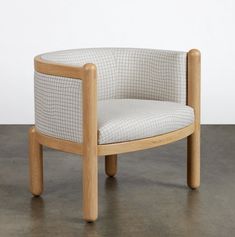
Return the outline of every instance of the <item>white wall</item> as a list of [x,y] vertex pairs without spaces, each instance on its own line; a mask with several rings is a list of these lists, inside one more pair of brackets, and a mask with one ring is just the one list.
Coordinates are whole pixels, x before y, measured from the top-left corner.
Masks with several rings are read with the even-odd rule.
[[202,122],[208,124],[228,124],[235,123],[235,36],[235,1],[231,0],[166,0],[162,1],[152,0],[118,0],[114,1],[110,0],[37,0],[1,1],[0,10],[0,124],[26,124],[34,122],[33,103],[33,57],[38,54],[47,51],[72,48],[93,47],[139,47],[169,49],[186,51],[191,48],[199,48],[202,52]]

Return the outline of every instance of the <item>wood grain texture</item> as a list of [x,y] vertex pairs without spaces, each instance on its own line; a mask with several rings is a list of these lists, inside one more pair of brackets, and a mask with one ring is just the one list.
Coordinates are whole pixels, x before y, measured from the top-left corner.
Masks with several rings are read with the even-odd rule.
[[[118,151],[119,153],[123,153],[127,152],[136,151],[135,149],[139,149],[138,150],[151,148],[159,146],[173,142],[183,138],[193,133],[194,129],[194,125],[189,125],[191,126],[176,131],[148,138],[130,141],[118,143],[115,143],[100,145],[97,144],[97,155],[100,156],[106,155],[107,156],[114,154]],[[58,150],[75,154],[83,155],[83,144],[60,139],[43,134],[36,130],[35,130],[37,141],[42,145]]]
[[195,130],[193,134],[188,137],[187,142],[187,182],[189,187],[193,189],[200,187],[200,72],[200,68],[201,60],[200,51],[196,49],[193,49],[188,52],[188,56],[187,80],[188,87],[187,92],[187,104],[194,109],[195,117]]
[[107,176],[112,177],[116,175],[117,171],[117,155],[115,154],[111,155],[109,155],[105,156],[105,171]]
[[41,133],[35,129],[37,141],[42,145],[55,149],[60,151],[67,152],[75,154],[83,154],[83,145],[79,143],[74,142],[56,138]]
[[81,79],[81,81],[84,77],[84,71],[83,67],[74,66],[70,65],[61,64],[50,61],[49,61],[42,59],[40,55],[38,56],[36,56],[34,60],[34,67],[37,72],[49,75],[56,76],[66,77],[74,79]]
[[29,130],[29,173],[30,185],[30,189],[31,193],[35,196],[39,196],[42,194],[43,190],[43,160],[42,147],[38,142],[36,138],[36,132],[35,127],[31,127]]
[[188,136],[194,132],[194,128],[195,126],[196,125],[193,124],[181,129],[168,133],[153,137],[125,142],[116,143],[104,145],[99,145],[98,148],[98,154],[101,155],[105,155],[118,154],[127,152],[131,152],[155,147],[167,144],[179,140]]
[[97,91],[96,66],[93,64],[85,64],[84,67],[83,95],[83,215],[85,220],[89,222],[95,221],[98,216],[98,169],[97,146]]

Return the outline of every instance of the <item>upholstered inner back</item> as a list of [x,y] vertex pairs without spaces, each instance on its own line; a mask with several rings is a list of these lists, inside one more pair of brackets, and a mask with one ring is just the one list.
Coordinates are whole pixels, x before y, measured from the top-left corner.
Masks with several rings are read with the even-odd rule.
[[141,49],[115,48],[95,48],[93,49],[85,49],[69,50],[43,54],[41,58],[48,60],[71,65],[82,66],[87,63],[92,63],[96,64],[98,71],[98,100],[113,99],[146,99],[167,101],[171,101],[186,104],[186,52],[161,50]]

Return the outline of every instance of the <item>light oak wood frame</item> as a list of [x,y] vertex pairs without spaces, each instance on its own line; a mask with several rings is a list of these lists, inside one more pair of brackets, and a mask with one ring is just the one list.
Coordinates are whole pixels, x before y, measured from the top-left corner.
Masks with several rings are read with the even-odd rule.
[[98,144],[97,135],[97,84],[96,80],[97,74],[97,70],[94,64],[87,64],[82,67],[71,66],[44,60],[39,56],[35,57],[35,71],[49,75],[60,76],[82,80],[83,88],[83,143],[81,144],[48,136],[37,131],[34,125],[29,131],[29,157],[30,189],[33,195],[38,196],[42,194],[43,188],[43,166],[42,147],[45,146],[62,151],[82,155],[83,159],[83,215],[85,220],[89,222],[96,221],[98,214],[98,170],[97,166],[98,156],[105,156],[105,171],[108,176],[114,176],[117,171],[117,154],[141,150],[155,147],[170,143],[181,139],[187,137],[188,141],[187,170],[187,180],[188,186],[194,189],[199,187],[200,183],[200,51],[193,49],[187,53],[187,104],[194,108],[195,116],[195,122],[187,127],[168,133],[148,138],[131,141],[100,145]]
[[187,183],[190,188],[195,189],[200,186],[200,87],[201,65],[201,59],[200,50],[193,49],[188,52],[187,59],[187,104],[194,109],[195,118],[194,122],[195,126],[194,131],[192,135],[188,136],[187,141]]

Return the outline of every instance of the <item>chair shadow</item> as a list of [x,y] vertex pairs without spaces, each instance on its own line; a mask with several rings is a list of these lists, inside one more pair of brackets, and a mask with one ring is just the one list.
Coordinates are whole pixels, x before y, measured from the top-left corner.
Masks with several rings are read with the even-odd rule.
[[118,180],[114,177],[107,177],[105,180],[105,188],[106,204],[105,206],[107,215],[115,219],[116,218],[118,214],[119,206],[118,189]]
[[112,191],[116,191],[118,187],[118,180],[114,177],[107,177],[105,180],[105,191],[108,192]]
[[98,231],[97,227],[95,222],[93,223],[85,223],[83,230],[82,237],[98,237],[103,236],[99,234]]
[[44,201],[42,197],[32,197],[30,201],[31,218],[33,220],[42,220],[44,217],[44,207],[45,209]]
[[160,186],[170,188],[174,188],[183,189],[185,190],[189,188],[185,185],[183,184],[172,183],[159,181],[158,181],[154,181],[154,184]]
[[187,195],[187,203],[186,210],[187,210],[186,214],[188,221],[192,223],[198,219],[200,214],[199,210],[201,201],[201,195],[199,190],[193,190],[189,189]]
[[[121,227],[121,223],[120,220],[122,213],[119,213],[120,208],[119,191],[119,184],[118,179],[114,178],[106,177],[104,185],[104,194],[105,192],[103,203],[105,203],[103,212],[104,212],[106,217],[104,221],[108,226],[112,225],[112,233],[118,233]],[[30,232],[32,235],[36,233],[40,233],[45,227],[45,203],[42,197],[32,197],[30,201],[30,215],[31,219]],[[199,217],[198,207],[200,202],[200,194],[198,190],[190,190],[190,188],[186,194],[186,198],[185,213],[186,222],[190,225],[196,221]],[[100,228],[99,223],[93,222],[95,223],[85,223],[82,231],[81,236],[88,237],[99,237],[104,235],[106,231],[102,228]],[[183,185],[175,183],[170,183],[158,181],[150,182],[151,185],[157,185],[169,188],[173,188],[188,189],[186,185]],[[102,221],[103,217],[101,215],[98,220]]]
[[36,233],[40,233],[43,228],[45,220],[45,206],[44,201],[42,197],[32,197],[30,201],[30,223],[30,233],[32,234]]
[[154,180],[148,179],[144,177],[134,177],[136,178],[130,181],[132,185],[139,185],[144,183],[145,186],[158,186],[166,188],[175,188],[187,190],[188,188],[186,184],[166,182],[158,180]]

